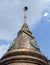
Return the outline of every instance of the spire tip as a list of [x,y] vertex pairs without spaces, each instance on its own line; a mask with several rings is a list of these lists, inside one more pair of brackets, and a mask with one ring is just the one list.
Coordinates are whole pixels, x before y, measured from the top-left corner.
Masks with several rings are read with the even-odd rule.
[[24,8],[24,11],[27,11],[28,9],[28,7],[26,5]]

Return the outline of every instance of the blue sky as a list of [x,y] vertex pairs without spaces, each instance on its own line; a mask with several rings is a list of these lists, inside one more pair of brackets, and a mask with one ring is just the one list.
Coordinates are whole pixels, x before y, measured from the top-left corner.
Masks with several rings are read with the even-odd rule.
[[47,56],[50,60],[50,51],[49,53],[50,49],[50,0],[0,0],[0,59],[4,53],[5,54],[10,45],[11,41],[17,36],[17,34],[21,27],[24,21],[24,14],[23,10],[24,6],[28,6],[27,19],[27,23],[33,35],[37,41],[42,53],[45,55],[46,55],[46,58]]

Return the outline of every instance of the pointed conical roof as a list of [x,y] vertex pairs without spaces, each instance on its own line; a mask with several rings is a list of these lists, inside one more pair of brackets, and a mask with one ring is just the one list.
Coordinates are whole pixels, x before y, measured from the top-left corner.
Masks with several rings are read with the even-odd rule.
[[[36,41],[35,40],[35,39],[32,35],[31,31],[30,31],[28,26],[26,22],[26,15],[24,15],[24,23],[21,29],[18,33],[18,35],[14,41],[14,43],[13,41],[8,51],[12,51],[18,49],[31,49],[35,50],[40,51],[39,48],[39,47]],[[26,7],[26,9],[27,9],[27,8]],[[25,10],[24,9],[24,11],[25,11]]]

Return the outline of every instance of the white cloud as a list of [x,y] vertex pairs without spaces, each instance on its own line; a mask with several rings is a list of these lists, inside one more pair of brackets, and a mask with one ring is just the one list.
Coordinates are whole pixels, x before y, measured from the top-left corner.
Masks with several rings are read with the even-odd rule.
[[28,6],[28,17],[27,15],[28,19],[27,17],[27,22],[29,26],[30,29],[33,29],[41,18],[42,18],[42,13],[45,8],[46,4],[49,0],[48,1],[46,0],[37,0],[39,1],[35,0],[30,1],[32,0],[0,0],[0,38],[3,39],[11,40],[15,38],[13,37],[16,37],[17,33],[21,27],[23,23],[23,14],[24,16],[23,12],[23,8],[24,6]]
[[7,45],[1,45],[0,48],[0,58],[6,53],[8,48],[9,48],[9,44]]
[[45,18],[47,16],[48,18],[49,14],[50,13],[45,12],[44,14]]

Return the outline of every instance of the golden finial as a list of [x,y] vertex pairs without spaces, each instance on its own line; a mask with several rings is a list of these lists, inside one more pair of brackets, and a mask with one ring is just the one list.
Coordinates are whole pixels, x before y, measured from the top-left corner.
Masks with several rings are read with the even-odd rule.
[[24,23],[26,23],[26,18],[27,18],[26,14],[28,9],[29,8],[25,6],[24,9]]

